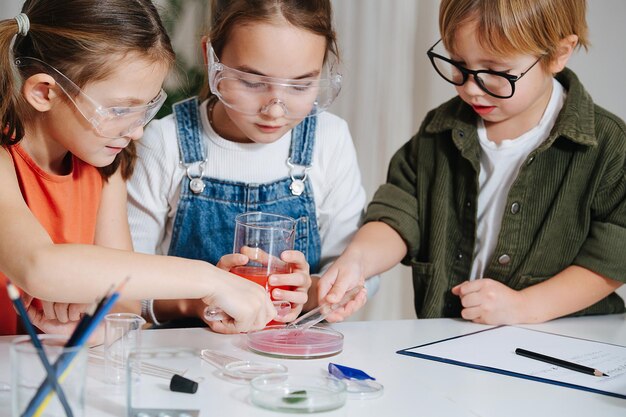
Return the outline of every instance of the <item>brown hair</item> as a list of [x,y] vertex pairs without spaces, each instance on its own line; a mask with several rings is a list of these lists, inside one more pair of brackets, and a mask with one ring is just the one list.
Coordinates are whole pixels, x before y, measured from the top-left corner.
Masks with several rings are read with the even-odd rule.
[[568,36],[573,34],[578,36],[578,46],[589,47],[588,30],[586,20],[586,0],[442,0],[439,13],[439,26],[443,44],[449,52],[454,53],[454,40],[457,27],[467,23],[476,23],[478,40],[482,46],[496,54],[502,56],[517,54],[525,54],[543,56],[542,63],[551,62],[557,54],[559,41]]
[[[330,53],[339,58],[336,34],[333,28],[332,6],[330,0],[211,0],[211,25],[209,36],[211,44],[218,58],[220,58],[224,47],[228,40],[231,32],[235,26],[255,22],[264,22],[269,23],[276,22],[279,18],[284,19],[295,27],[307,30],[315,34],[322,36],[326,39],[327,50],[325,56],[325,61]],[[201,96],[205,98],[210,95],[206,82],[205,87]]]
[[[111,57],[122,57],[128,54],[136,53],[155,62],[162,62],[170,66],[174,60],[174,53],[170,41],[155,7],[150,0],[26,0],[22,8],[30,22],[30,29],[25,36],[17,35],[11,52],[11,43],[18,30],[17,20],[13,19],[0,20],[0,89],[2,96],[0,100],[0,145],[5,146],[15,145],[24,137],[24,125],[34,117],[34,113],[26,103],[15,80],[13,57],[27,56],[37,58],[56,68],[80,87],[84,87],[88,82],[105,79],[115,68],[117,61],[111,61]],[[98,169],[106,180],[121,166],[122,177],[127,178],[132,174],[136,152],[132,141],[125,150],[119,154],[111,165]]]

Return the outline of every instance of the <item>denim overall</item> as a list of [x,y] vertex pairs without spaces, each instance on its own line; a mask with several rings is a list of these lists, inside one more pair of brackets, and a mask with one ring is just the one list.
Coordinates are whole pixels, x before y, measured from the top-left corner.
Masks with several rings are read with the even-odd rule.
[[[205,260],[215,265],[224,254],[233,253],[235,218],[240,213],[256,211],[285,215],[297,219],[295,249],[303,252],[310,266],[310,274],[319,272],[321,244],[317,223],[315,202],[310,182],[306,174],[311,165],[317,118],[309,116],[292,130],[290,156],[287,162],[290,168],[290,176],[271,183],[261,184],[228,181],[202,176],[207,157],[201,134],[201,124],[197,97],[174,104],[173,110],[182,165],[188,169],[183,181],[168,254],[187,258]],[[298,166],[303,175],[295,175]]]

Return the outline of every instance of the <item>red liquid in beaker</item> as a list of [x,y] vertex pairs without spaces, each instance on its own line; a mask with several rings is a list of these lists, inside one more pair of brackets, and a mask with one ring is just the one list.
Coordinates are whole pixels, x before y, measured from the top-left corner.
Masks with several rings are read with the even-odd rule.
[[[261,266],[237,266],[230,269],[230,272],[254,282],[265,288],[270,293],[270,297],[273,289],[278,288],[283,290],[292,291],[297,288],[294,286],[273,286],[269,285],[268,280],[269,276],[275,274],[286,274],[291,272],[290,267],[274,268],[269,268]],[[272,296],[271,300],[275,300]]]

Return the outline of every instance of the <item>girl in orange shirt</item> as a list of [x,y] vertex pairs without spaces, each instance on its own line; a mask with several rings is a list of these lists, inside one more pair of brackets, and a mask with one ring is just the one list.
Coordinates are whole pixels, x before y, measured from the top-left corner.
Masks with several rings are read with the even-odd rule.
[[[79,319],[84,303],[90,303],[129,276],[123,295],[128,299],[154,299],[195,298],[222,309],[232,318],[217,325],[216,331],[239,332],[262,327],[277,314],[262,287],[201,261],[133,253],[127,220],[125,182],[133,168],[133,142],[142,135],[144,126],[157,112],[166,97],[161,86],[174,58],[170,41],[150,0],[27,0],[16,19],[0,21],[0,142],[0,284],[8,278],[30,296],[43,300],[43,314],[49,320],[36,320],[43,330],[58,330],[55,324]],[[0,292],[0,334],[16,333],[16,316],[3,288]],[[286,253],[286,261],[298,263],[307,279],[306,265],[297,254]]]

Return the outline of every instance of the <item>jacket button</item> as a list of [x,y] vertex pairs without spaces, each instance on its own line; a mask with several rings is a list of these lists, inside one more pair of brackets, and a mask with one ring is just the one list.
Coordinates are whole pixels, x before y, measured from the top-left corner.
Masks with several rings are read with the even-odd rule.
[[534,160],[535,158],[536,157],[532,156],[528,158],[526,162],[526,165],[530,165]]
[[458,252],[456,256],[457,258],[457,259],[461,260],[463,258],[463,254],[462,252]]
[[459,130],[459,131],[458,133],[459,137],[463,138],[464,136],[464,132],[463,130]]
[[516,214],[520,211],[520,205],[518,202],[514,202],[511,206],[510,209],[511,213],[515,215]]
[[507,254],[502,254],[498,259],[498,263],[501,265],[507,265],[510,263],[511,259],[511,257]]

